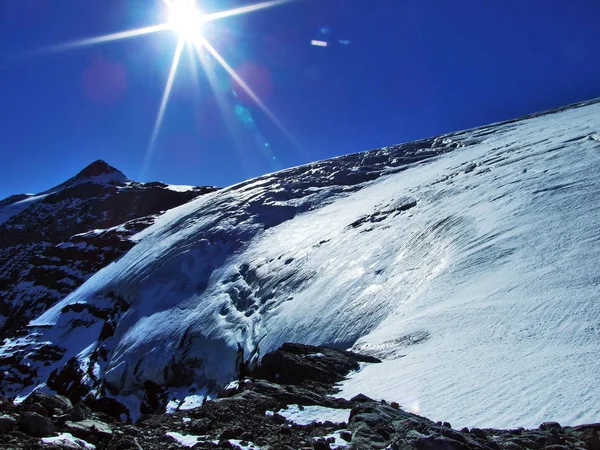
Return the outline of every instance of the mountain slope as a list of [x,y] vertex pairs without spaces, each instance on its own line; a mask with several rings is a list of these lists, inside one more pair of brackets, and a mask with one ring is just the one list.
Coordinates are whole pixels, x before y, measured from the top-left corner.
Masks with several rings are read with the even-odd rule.
[[[428,416],[462,424],[488,426],[535,425],[549,418],[567,423],[598,420],[600,395],[595,388],[600,361],[598,334],[600,275],[597,266],[600,252],[597,218],[600,211],[600,104],[591,102],[526,118],[403,145],[337,158],[267,175],[194,200],[162,215],[153,225],[135,236],[139,243],[117,262],[98,272],[82,286],[29,324],[26,335],[6,340],[0,352],[11,380],[2,384],[4,392],[25,394],[41,383],[71,396],[92,393],[117,397],[133,410],[147,410],[164,398],[214,390],[235,377],[243,361],[249,364],[286,341],[351,348],[384,359],[383,363],[363,369],[343,385],[343,394],[363,393],[400,402]],[[11,366],[28,368],[27,384]],[[42,365],[48,354],[54,355],[52,364]]]
[[49,190],[36,195],[25,194],[10,197],[0,203],[0,339],[9,336],[79,286],[90,276],[129,250],[135,243],[130,237],[150,225],[161,212],[215,189],[191,187],[186,192],[162,183],[139,183],[131,181],[121,172],[100,160],[91,164],[69,180]]

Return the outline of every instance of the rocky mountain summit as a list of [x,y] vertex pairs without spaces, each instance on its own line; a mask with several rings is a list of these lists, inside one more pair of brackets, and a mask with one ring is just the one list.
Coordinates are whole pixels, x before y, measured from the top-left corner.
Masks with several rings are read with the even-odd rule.
[[73,177],[53,188],[38,194],[19,194],[0,201],[0,340],[16,335],[32,319],[81,285],[93,274],[124,254],[136,244],[135,234],[151,225],[164,211],[183,204],[200,195],[215,191],[215,187],[190,187],[172,186],[159,182],[141,183],[130,180],[121,171],[98,159]]
[[296,344],[285,344],[278,350],[263,357],[261,365],[221,391],[218,398],[206,401],[196,407],[177,409],[171,414],[143,415],[133,424],[120,421],[118,417],[126,408],[117,401],[86,399],[75,405],[68,398],[34,392],[22,404],[14,405],[7,399],[0,400],[0,447],[9,449],[90,449],[107,450],[214,449],[218,448],[278,450],[307,449],[325,450],[333,449],[456,450],[530,450],[600,449],[600,424],[564,427],[554,422],[540,424],[540,428],[503,430],[471,428],[453,429],[449,423],[432,421],[405,411],[397,403],[373,400],[361,394],[349,400],[336,397],[338,391],[335,384],[352,370],[358,370],[363,364],[378,364],[378,359],[333,349]]

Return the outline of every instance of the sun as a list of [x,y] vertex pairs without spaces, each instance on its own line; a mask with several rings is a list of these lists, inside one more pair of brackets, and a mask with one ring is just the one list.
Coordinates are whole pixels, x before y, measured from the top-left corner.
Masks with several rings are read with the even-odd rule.
[[266,115],[298,149],[299,145],[276,117],[243,79],[235,71],[210,43],[202,32],[202,28],[205,23],[239,15],[246,14],[299,0],[268,0],[226,10],[204,14],[197,5],[197,0],[155,0],[166,5],[166,15],[164,23],[68,42],[43,48],[33,53],[57,52],[120,41],[156,33],[171,32],[177,34],[178,38],[166,84],[142,168],[142,172],[150,159],[161,127],[182,54],[185,48],[191,50],[191,54],[196,53],[202,64],[206,61],[205,51],[216,60]]
[[201,32],[201,28],[204,21],[204,16],[196,4],[195,0],[172,0],[167,3],[168,9],[168,21],[170,28],[176,32],[181,38],[187,41],[191,41]]

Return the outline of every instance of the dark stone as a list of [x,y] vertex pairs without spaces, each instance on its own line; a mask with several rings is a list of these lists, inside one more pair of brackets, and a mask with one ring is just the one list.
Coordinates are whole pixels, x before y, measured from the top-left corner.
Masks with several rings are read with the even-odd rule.
[[251,433],[247,431],[243,433],[242,433],[240,437],[241,440],[244,441],[253,441],[254,439],[254,435]]
[[242,428],[238,427],[235,427],[231,428],[227,428],[222,431],[220,435],[220,440],[236,439],[240,438],[244,431]]
[[61,414],[63,415],[54,416],[52,420],[56,423],[60,425],[62,425],[67,422],[65,421],[71,420],[71,416],[70,418],[69,414]]
[[1,415],[3,416],[0,416],[0,435],[3,435],[8,433],[14,429],[16,427],[17,423],[16,419],[10,416],[5,415]]
[[470,433],[476,437],[482,439],[487,439],[488,435],[487,434],[484,430],[477,428],[471,428]]
[[329,444],[326,440],[321,438],[321,439],[314,441],[313,445],[313,449],[318,450],[330,450],[330,448],[331,448]]
[[347,442],[351,442],[352,437],[352,433],[348,431],[341,431],[340,434],[340,438]]
[[590,428],[582,430],[580,434],[578,434],[578,438],[582,441],[588,446],[590,450],[600,450],[600,440],[597,430]]
[[509,440],[509,441],[504,442],[504,443],[502,447],[505,450],[523,450],[523,448],[521,446],[514,442]]
[[268,444],[268,442],[264,437],[260,436],[261,437],[258,437],[254,440],[255,444],[260,446],[264,446]]
[[71,421],[76,422],[84,420],[90,417],[91,410],[83,405],[77,405],[67,411]]
[[464,450],[468,449],[468,446],[460,442],[454,440],[439,436],[427,436],[429,437],[422,438],[417,441],[415,446],[417,450],[460,450]]
[[556,422],[544,422],[538,427],[542,430],[562,430],[562,428],[560,424]]
[[211,420],[207,418],[200,418],[202,419],[197,419],[193,420],[190,424],[190,431],[194,434],[204,434],[208,432],[211,428]]
[[104,440],[109,440],[112,436],[112,430],[107,424],[95,420],[88,419],[77,422],[68,421],[64,424],[64,428],[69,432],[75,436],[94,444]]
[[285,343],[277,351],[266,354],[262,359],[260,365],[249,374],[254,377],[261,378],[274,382],[299,385],[309,381],[330,384],[340,381],[351,371],[359,368],[358,361],[375,362],[381,362],[376,358],[360,355],[350,352],[300,344]]
[[368,402],[372,402],[373,400],[365,395],[363,394],[359,394],[355,396],[349,400],[353,403]]
[[55,434],[55,429],[53,423],[46,417],[34,412],[24,412],[18,420],[18,425],[20,430],[29,435],[35,437],[47,437]]
[[39,414],[45,417],[49,417],[48,411],[39,403],[33,403],[28,409],[29,412],[34,412]]
[[130,416],[128,408],[117,400],[112,398],[104,397],[98,398],[100,399],[91,398],[85,399],[85,406],[89,407],[91,411],[105,414],[113,419],[121,421],[124,417],[128,421]]
[[23,402],[27,405],[32,405],[38,403],[44,407],[49,412],[53,413],[54,411],[59,409],[65,411],[73,407],[71,401],[67,398],[61,395],[52,395],[39,392],[34,392]]
[[283,416],[277,413],[276,413],[272,416],[274,421],[274,422],[278,424],[283,424],[285,423],[287,419]]

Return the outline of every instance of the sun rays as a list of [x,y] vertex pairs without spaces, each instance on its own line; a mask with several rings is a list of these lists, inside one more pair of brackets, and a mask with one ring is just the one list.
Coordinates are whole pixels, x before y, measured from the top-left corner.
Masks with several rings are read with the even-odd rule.
[[204,49],[216,60],[234,81],[292,143],[298,146],[296,141],[248,84],[217,51],[202,33],[202,25],[208,22],[257,11],[285,4],[297,0],[272,0],[209,14],[204,14],[199,7],[196,0],[162,0],[167,9],[167,21],[161,24],[84,39],[46,47],[35,52],[58,52],[125,40],[151,34],[169,31],[177,33],[178,38],[168,76],[142,168],[142,173],[146,170],[154,151],[167,108],[183,51],[186,47],[190,56],[196,55],[200,61],[200,65],[205,66],[206,58],[202,53]]

